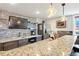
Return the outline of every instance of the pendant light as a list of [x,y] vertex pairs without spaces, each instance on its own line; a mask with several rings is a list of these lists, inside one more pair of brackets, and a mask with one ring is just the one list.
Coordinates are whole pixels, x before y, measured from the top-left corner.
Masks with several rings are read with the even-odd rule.
[[52,6],[52,2],[49,6],[48,11],[48,18],[54,16],[56,13],[56,9]]
[[61,18],[61,21],[66,21],[67,19],[65,15],[64,14],[64,9],[65,3],[62,4],[63,10],[63,14]]

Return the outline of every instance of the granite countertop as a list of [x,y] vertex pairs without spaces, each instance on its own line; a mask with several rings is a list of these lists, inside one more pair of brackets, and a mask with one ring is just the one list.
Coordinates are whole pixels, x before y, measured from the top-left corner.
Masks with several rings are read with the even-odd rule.
[[74,36],[66,35],[62,37],[57,39],[53,40],[51,38],[40,41],[35,43],[26,45],[21,47],[10,50],[6,51],[0,51],[0,55],[3,56],[66,56],[70,55],[71,51],[75,41],[74,38]]
[[28,36],[22,37],[24,36],[18,37],[12,37],[4,38],[0,38],[0,43],[5,43],[6,42],[19,40],[26,39],[34,37],[40,37],[42,35],[30,35],[32,36]]

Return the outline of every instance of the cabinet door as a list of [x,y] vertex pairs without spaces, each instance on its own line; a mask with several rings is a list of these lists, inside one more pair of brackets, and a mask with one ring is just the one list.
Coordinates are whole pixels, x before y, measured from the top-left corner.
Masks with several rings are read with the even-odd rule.
[[0,43],[0,51],[3,51],[3,43]]
[[37,37],[37,41],[41,41],[42,39],[42,37]]
[[22,46],[28,44],[28,40],[26,39],[21,39],[23,40],[19,40],[19,46]]
[[13,42],[8,42],[4,43],[4,50],[7,50],[12,49],[18,47],[18,41],[11,41]]

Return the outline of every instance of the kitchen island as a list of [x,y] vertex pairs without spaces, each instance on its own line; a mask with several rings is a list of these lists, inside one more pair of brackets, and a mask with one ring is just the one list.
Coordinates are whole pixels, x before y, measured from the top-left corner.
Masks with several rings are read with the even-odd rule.
[[0,55],[3,56],[66,56],[70,55],[72,49],[75,42],[74,38],[75,37],[70,35],[66,35],[60,38],[56,38],[58,39],[52,40],[51,38],[40,41],[36,42],[37,43],[30,44],[17,48],[6,51],[0,51]]

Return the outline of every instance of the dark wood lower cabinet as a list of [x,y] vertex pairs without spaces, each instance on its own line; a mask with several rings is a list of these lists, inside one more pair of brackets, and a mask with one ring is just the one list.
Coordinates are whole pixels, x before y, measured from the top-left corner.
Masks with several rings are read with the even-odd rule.
[[42,39],[42,37],[37,37],[37,41],[41,41]]
[[3,45],[4,44],[0,43],[0,51],[3,51]]
[[28,39],[20,39],[22,40],[13,41],[2,43],[0,43],[0,51],[4,51],[16,48],[24,45],[28,44]]
[[28,39],[22,39],[24,40],[19,40],[18,42],[19,46],[22,46],[28,44]]
[[18,41],[14,41],[10,42],[7,42],[3,44],[4,46],[3,50],[6,51],[4,50],[8,50],[18,47]]
[[[39,38],[38,39],[36,37],[30,38],[29,39],[21,39],[22,40],[10,41],[10,42],[0,43],[0,51],[6,51],[7,50],[13,49],[30,43],[33,43],[42,39],[41,38],[40,39]],[[39,39],[39,40],[38,39]]]
[[61,37],[65,35],[72,35],[74,33],[71,31],[57,31],[59,37]]

